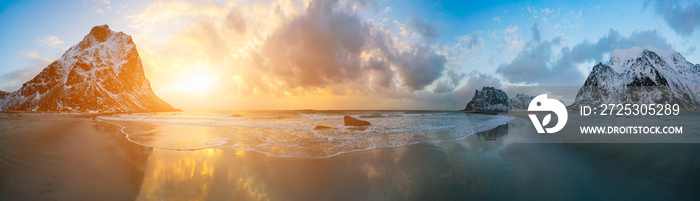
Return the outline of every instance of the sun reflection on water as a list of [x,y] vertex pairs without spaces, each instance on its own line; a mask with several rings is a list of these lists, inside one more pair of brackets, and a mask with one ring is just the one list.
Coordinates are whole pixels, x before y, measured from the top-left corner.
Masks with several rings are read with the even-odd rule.
[[266,200],[270,200],[268,182],[259,177],[267,173],[261,169],[253,168],[247,165],[258,163],[261,155],[256,156],[247,156],[243,147],[237,147],[241,150],[226,148],[213,148],[190,151],[183,151],[155,149],[148,159],[148,164],[137,200]]
[[[214,173],[217,161],[221,158],[221,149],[207,149],[192,151],[185,151],[181,152],[177,151],[163,150],[156,149],[149,159],[149,163],[141,189],[139,200],[158,200],[162,198],[173,198],[185,200],[206,200],[209,193],[211,183],[214,179]],[[187,185],[189,184],[198,184],[196,185]]]

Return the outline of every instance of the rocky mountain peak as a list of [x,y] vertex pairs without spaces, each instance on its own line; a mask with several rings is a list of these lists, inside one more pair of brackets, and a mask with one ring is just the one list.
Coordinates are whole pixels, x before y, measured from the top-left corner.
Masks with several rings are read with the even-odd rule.
[[608,63],[595,65],[577,95],[574,105],[592,105],[596,106],[602,103],[679,103],[686,109],[700,108],[700,96],[698,88],[700,84],[700,65],[695,65],[689,62],[680,54],[673,50],[662,50],[649,46],[644,48],[636,47],[614,50]]
[[629,49],[617,49],[612,52],[608,65],[613,66],[628,66],[639,59],[647,58],[654,61],[662,61],[667,62],[670,64],[688,63],[677,51],[673,50],[665,50],[656,48],[652,46],[648,46],[642,47],[635,46]]
[[114,32],[110,29],[109,30],[109,26],[105,24],[106,25],[97,26],[93,27],[90,32],[87,36],[89,37],[90,36],[94,37],[97,41],[102,42],[106,41]]
[[27,82],[17,91],[10,94],[2,101],[0,105],[3,110],[61,111],[123,112],[144,111],[170,111],[174,109],[154,94],[149,81],[145,77],[140,57],[131,37],[123,32],[114,32],[106,25],[94,26],[83,40],[68,50],[57,60],[52,63],[31,80]]

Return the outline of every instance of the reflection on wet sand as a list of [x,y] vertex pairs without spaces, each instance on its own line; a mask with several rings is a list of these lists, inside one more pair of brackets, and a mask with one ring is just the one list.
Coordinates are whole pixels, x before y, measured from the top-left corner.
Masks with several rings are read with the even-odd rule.
[[207,149],[192,151],[173,151],[156,149],[149,158],[148,167],[141,190],[138,198],[142,200],[174,199],[179,200],[206,200],[206,196],[210,194],[211,184],[217,164],[221,159],[222,149]]
[[[335,157],[323,159],[281,158],[255,152],[244,152],[242,147],[232,148],[218,148],[190,151],[154,150],[149,160],[139,200],[167,199],[172,200],[211,200],[223,199],[246,200],[349,200],[366,199],[393,200],[399,199],[418,200],[432,199],[436,197],[449,198],[463,193],[447,191],[434,186],[454,186],[460,184],[477,185],[472,180],[484,180],[481,171],[465,171],[467,163],[463,160],[453,161],[453,156],[442,154],[445,143],[422,144],[406,147],[379,149],[345,154]],[[478,134],[493,136],[489,138],[492,143],[507,131],[508,126],[502,126],[490,131]],[[461,146],[463,142],[468,146],[481,148],[482,143],[476,142],[477,146],[468,145],[473,142],[471,138],[460,143],[446,143]],[[475,151],[462,149],[460,155]],[[481,163],[471,163],[476,166]]]
[[[633,169],[613,168],[624,163],[636,163],[636,159],[611,160],[594,151],[601,148],[596,144],[583,145],[510,143],[509,138],[518,137],[508,134],[513,125],[504,125],[458,141],[437,143],[431,143],[350,153],[323,159],[284,158],[270,156],[255,152],[241,152],[241,148],[218,148],[194,151],[155,150],[149,159],[141,192],[138,198],[142,200],[162,199],[177,200],[387,200],[493,200],[541,199],[548,200],[626,198],[638,199],[668,197],[678,199],[691,198],[697,194],[688,189],[698,189],[698,184],[692,184],[681,178],[661,180],[649,176],[660,172],[641,171],[644,175],[637,175],[644,166]],[[697,178],[698,166],[680,163],[677,168],[692,178]],[[675,181],[684,184],[685,188],[669,188],[662,182]],[[625,152],[613,145],[605,145],[609,151]],[[673,151],[671,146],[656,151],[669,152]],[[686,147],[687,151],[697,152],[698,148]],[[614,170],[616,177],[612,177],[607,169]],[[624,154],[628,157],[639,155],[631,152]],[[688,159],[696,163],[698,159]],[[643,153],[642,149],[634,149]]]
[[[224,147],[187,151],[155,149],[140,146],[125,140],[119,126],[92,120],[78,119],[43,122],[36,119],[20,119],[7,124],[0,122],[0,131],[8,126],[21,125],[1,135],[0,145],[0,196],[1,200],[103,200],[107,199],[130,200],[336,200],[569,200],[631,199],[635,200],[656,199],[691,200],[700,196],[700,158],[696,157],[700,151],[700,147],[693,144],[569,144],[513,143],[523,136],[520,122],[516,121],[457,141],[418,144],[407,146],[348,153],[329,158],[317,159],[276,157],[257,152],[245,151],[246,147]],[[154,130],[153,138],[161,135]],[[39,123],[44,130],[37,130]]]
[[492,141],[496,140],[500,137],[502,137],[508,134],[508,128],[509,128],[508,124],[504,124],[497,127],[493,129],[482,132],[477,133],[477,137],[478,139],[482,139],[486,141]]

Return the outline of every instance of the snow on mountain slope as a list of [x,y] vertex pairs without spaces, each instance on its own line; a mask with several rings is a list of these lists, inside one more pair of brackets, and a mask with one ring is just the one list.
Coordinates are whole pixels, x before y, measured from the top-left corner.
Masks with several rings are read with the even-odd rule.
[[494,87],[482,87],[481,91],[475,89],[475,93],[472,99],[467,105],[463,111],[478,112],[495,112],[508,111],[508,98],[507,94],[503,91],[499,89],[495,89]]
[[508,109],[511,110],[527,110],[530,102],[536,97],[534,96],[530,96],[523,93],[518,93],[515,97],[508,99]]
[[672,50],[662,50],[649,46],[644,48],[636,47],[624,50],[615,50],[611,55],[610,61],[606,64],[598,63],[593,69],[586,80],[584,86],[580,88],[573,106],[585,105],[592,106],[598,106],[602,104],[614,104],[637,103],[641,104],[664,103],[679,104],[682,108],[695,110],[700,109],[700,65],[690,63],[681,55],[677,52]]
[[4,110],[45,111],[103,112],[133,112],[156,111],[171,111],[175,110],[172,106],[162,100],[153,93],[149,82],[143,72],[143,67],[138,53],[131,37],[121,32],[114,32],[106,25],[93,27],[89,34],[84,37],[82,41],[65,52],[60,59],[53,62],[35,77],[26,83],[18,90],[7,95],[0,102],[0,108]]

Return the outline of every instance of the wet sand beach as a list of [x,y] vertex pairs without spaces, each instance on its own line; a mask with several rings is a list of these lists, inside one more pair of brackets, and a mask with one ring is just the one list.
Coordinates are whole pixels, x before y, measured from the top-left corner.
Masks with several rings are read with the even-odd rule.
[[106,125],[98,123],[89,118],[79,118],[75,115],[45,114],[22,114],[0,114],[4,116],[0,121],[0,197],[4,200],[128,200],[132,199],[138,194],[144,171],[146,159],[151,152],[151,148],[143,147],[128,142],[118,131]]
[[527,125],[517,121],[455,141],[418,144],[394,148],[384,148],[342,154],[334,157],[317,159],[276,157],[256,152],[237,150],[225,147],[183,151],[146,148],[127,141],[118,126],[102,121],[68,115],[24,114],[5,114],[0,123],[0,199],[5,200],[662,200],[692,200],[700,196],[700,146],[693,144],[588,144],[514,143],[518,137],[512,131]]

